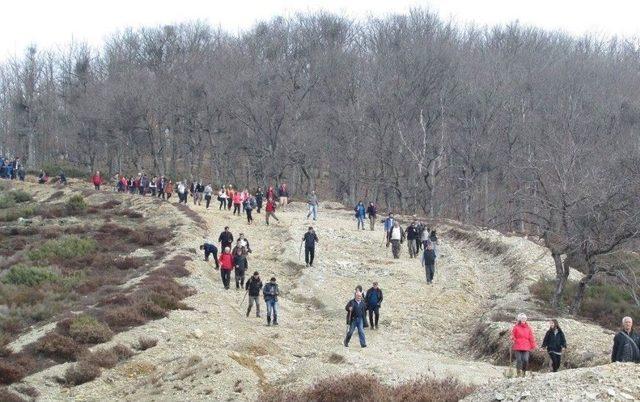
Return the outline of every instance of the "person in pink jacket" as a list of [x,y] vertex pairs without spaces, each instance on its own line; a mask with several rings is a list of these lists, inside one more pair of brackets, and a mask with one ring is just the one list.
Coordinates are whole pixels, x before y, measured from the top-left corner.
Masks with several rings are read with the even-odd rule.
[[513,346],[512,348],[515,354],[516,361],[517,375],[518,377],[525,376],[528,366],[530,352],[537,348],[534,334],[532,329],[527,322],[527,317],[523,312],[517,315],[517,321],[512,330],[512,337]]

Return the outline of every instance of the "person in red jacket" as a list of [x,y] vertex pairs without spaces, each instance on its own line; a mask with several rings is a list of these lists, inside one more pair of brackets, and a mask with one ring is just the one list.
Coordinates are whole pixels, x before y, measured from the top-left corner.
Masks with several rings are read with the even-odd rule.
[[91,180],[94,185],[96,190],[100,190],[100,187],[103,182],[102,179],[101,175],[99,171],[95,171],[97,172],[92,176]]
[[512,338],[513,346],[512,348],[515,354],[516,360],[517,376],[525,377],[528,366],[530,351],[531,351],[537,348],[533,331],[527,322],[527,317],[523,312],[517,315],[517,321],[512,330]]
[[233,195],[232,197],[234,209],[233,210],[233,214],[236,215],[236,212],[239,216],[241,213],[241,205],[243,200],[242,198],[242,194],[240,191],[236,191]]
[[275,192],[273,186],[269,186],[267,190],[266,195],[267,200],[272,199],[274,199],[275,195]]
[[220,268],[222,281],[225,289],[229,289],[231,275],[231,271],[234,269],[233,258],[230,251],[230,247],[225,247],[222,253],[219,258]]
[[270,216],[274,218],[277,222],[278,221],[280,220],[275,216],[275,212],[276,208],[275,201],[271,198],[269,198],[266,205],[265,212],[266,212],[265,216],[266,220],[266,224],[269,225],[269,220]]

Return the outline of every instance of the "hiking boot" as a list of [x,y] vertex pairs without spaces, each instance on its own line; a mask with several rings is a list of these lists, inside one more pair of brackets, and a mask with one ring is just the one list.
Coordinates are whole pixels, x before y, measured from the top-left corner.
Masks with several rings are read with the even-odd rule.
[[309,263],[306,263],[305,266],[308,267],[309,267]]
[[261,318],[261,316],[259,313],[257,314],[256,315],[257,318]]
[[348,347],[348,341],[346,339],[343,341],[343,345],[346,347]]
[[246,317],[248,317],[250,313],[250,310],[247,310],[246,315]]

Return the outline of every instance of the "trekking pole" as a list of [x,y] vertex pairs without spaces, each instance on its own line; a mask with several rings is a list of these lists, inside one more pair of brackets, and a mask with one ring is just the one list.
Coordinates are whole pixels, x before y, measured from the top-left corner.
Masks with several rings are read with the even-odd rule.
[[350,328],[350,324],[352,312],[352,310],[350,310],[348,314],[346,328],[346,332],[345,336],[347,336]]
[[304,240],[300,243],[299,252],[299,260],[300,262],[301,258],[302,245],[304,241]]
[[242,306],[243,303],[248,293],[248,289],[247,289],[240,304],[239,303],[239,307]]

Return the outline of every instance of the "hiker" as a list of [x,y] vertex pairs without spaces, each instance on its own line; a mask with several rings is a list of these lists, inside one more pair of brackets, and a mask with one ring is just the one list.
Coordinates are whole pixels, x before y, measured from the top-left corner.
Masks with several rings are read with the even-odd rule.
[[427,244],[431,242],[429,236],[430,238],[430,233],[429,228],[428,228],[424,225],[423,224],[423,229],[421,233],[420,239],[421,241],[420,242],[424,250],[425,248],[426,250]]
[[194,205],[196,205],[196,201],[197,201],[197,205],[200,206],[203,198],[204,198],[204,193],[205,187],[201,180],[199,181],[198,181],[194,187],[195,192],[194,195]]
[[166,184],[164,190],[166,195],[166,199],[169,200],[173,192],[173,189],[174,185],[172,180],[169,180]]
[[64,171],[61,170],[59,173],[58,180],[59,183],[63,185],[66,185],[67,183],[66,175],[65,175]]
[[286,207],[288,203],[289,194],[288,189],[286,183],[282,183],[279,188],[278,191],[279,200],[283,211],[285,211]]
[[242,202],[242,193],[239,191],[235,191],[232,198],[233,206],[233,215],[236,215],[236,212],[239,216],[241,214],[241,210],[240,210]]
[[422,265],[425,269],[426,279],[428,284],[432,283],[435,271],[435,266],[436,256],[435,252],[431,243],[428,243],[426,248],[423,253],[422,261]]
[[364,322],[366,319],[366,304],[362,297],[362,291],[356,291],[354,299],[350,300],[345,307],[347,314],[347,324],[349,327],[344,342],[344,346],[348,347],[349,342],[354,331],[357,327],[358,333],[359,341],[362,348],[366,347],[366,343],[364,329]]
[[204,187],[204,193],[205,203],[206,209],[209,209],[210,204],[212,196],[213,190],[211,185],[209,184],[208,183],[206,187]]
[[436,254],[437,256],[438,237],[437,236],[435,228],[434,230],[431,230],[429,237],[430,242],[432,243],[434,251]]
[[372,287],[368,289],[366,293],[365,300],[369,314],[369,324],[372,329],[378,329],[379,315],[379,309],[383,300],[383,295],[382,291],[378,286],[378,282],[373,282]]
[[386,246],[388,247],[390,242],[392,245],[392,251],[394,259],[398,259],[400,251],[400,245],[404,242],[405,234],[402,228],[397,221],[393,221],[393,226],[387,233],[387,241]]
[[308,203],[309,211],[307,215],[307,219],[311,216],[313,216],[313,220],[316,221],[317,219],[317,213],[319,201],[315,191],[312,191],[308,198]]
[[275,215],[276,206],[274,201],[270,198],[267,202],[265,210],[266,214],[265,213],[266,224],[269,225],[269,218],[272,217],[277,221],[279,221],[279,220]]
[[165,194],[166,180],[164,176],[160,176],[157,181],[156,183],[157,191],[157,197],[160,198],[165,199]]
[[245,274],[247,267],[247,259],[241,247],[236,247],[236,251],[233,258],[235,283],[236,283],[236,290],[244,288]]
[[178,182],[177,187],[178,195],[179,199],[179,203],[184,203],[186,206],[187,200],[187,188],[184,182]]
[[220,269],[222,281],[225,289],[229,289],[230,281],[230,274],[234,267],[234,262],[233,257],[230,250],[230,247],[225,247],[222,253],[219,258]]
[[543,341],[542,348],[546,348],[551,360],[553,372],[557,372],[560,366],[562,353],[566,348],[566,340],[564,334],[559,325],[557,319],[552,319],[549,323],[550,327],[545,336]]
[[47,174],[44,170],[41,170],[38,176],[38,183],[41,184],[45,184],[48,182],[49,178]]
[[245,213],[246,213],[248,225],[253,223],[252,211],[256,206],[256,199],[252,196],[249,194],[245,200],[243,205]]
[[154,197],[156,196],[157,186],[157,177],[154,176],[150,181],[149,184],[149,189],[152,197]]
[[277,304],[279,292],[278,286],[276,282],[276,278],[272,277],[269,283],[266,284],[263,289],[263,294],[267,308],[267,325],[270,326],[273,318],[273,325],[276,326],[278,325],[277,316]]
[[395,220],[392,213],[389,213],[387,218],[384,221],[384,226],[385,236],[387,236],[387,233],[393,228]]
[[269,186],[266,193],[266,198],[267,200],[271,199],[275,199],[275,191],[273,187],[274,186]]
[[252,252],[250,248],[249,241],[245,238],[243,233],[240,233],[235,246],[234,249],[233,253],[235,254],[235,250],[238,248],[242,250],[243,255],[246,255]]
[[261,188],[262,187],[258,187],[255,193],[256,207],[257,213],[260,214],[261,212],[264,196],[264,194]]
[[367,208],[367,213],[369,218],[370,226],[370,231],[374,231],[375,226],[375,222],[377,215],[377,209],[374,203],[370,202]]
[[410,259],[417,256],[417,237],[418,235],[417,224],[414,220],[407,229],[406,234],[408,249]]
[[523,313],[517,314],[517,323],[513,326],[511,338],[513,343],[512,348],[515,354],[516,361],[517,375],[519,377],[525,377],[528,366],[530,354],[531,351],[536,349],[536,343],[533,331],[527,322],[527,316]]
[[233,203],[233,199],[235,195],[235,190],[234,190],[232,185],[228,185],[227,190],[227,209],[230,211]]
[[140,195],[145,196],[148,191],[149,185],[149,181],[148,177],[144,172],[140,180],[140,185],[139,189],[140,191]]
[[357,205],[354,208],[355,213],[355,217],[357,220],[357,229],[360,229],[360,226],[364,231],[365,229],[364,220],[366,216],[366,209],[362,201],[359,201]]
[[639,334],[633,330],[633,322],[632,318],[627,316],[622,319],[622,329],[615,335],[611,358],[611,362],[640,362],[640,334]]
[[218,251],[216,246],[215,245],[211,240],[207,238],[204,242],[204,244],[200,246],[200,250],[204,250],[204,259],[205,261],[209,261],[209,255],[212,255],[216,265],[216,269],[219,269],[218,255]]
[[234,239],[233,234],[229,231],[229,227],[225,225],[224,231],[220,233],[218,241],[219,242],[221,243],[221,248],[224,249],[228,247],[230,248],[232,245]]
[[91,180],[94,185],[95,189],[96,190],[100,190],[100,186],[102,185],[103,181],[101,175],[99,171],[96,171],[94,175],[92,176]]
[[256,306],[256,317],[260,318],[260,308],[259,297],[260,291],[263,286],[262,282],[259,276],[259,272],[257,270],[249,279],[246,283],[245,289],[248,291],[249,297],[249,302],[246,314],[247,318],[248,317],[252,308],[254,302]]
[[425,225],[419,220],[418,219],[416,226],[416,257],[422,248],[423,248],[422,239],[424,235],[425,229]]
[[221,186],[218,193],[218,198],[217,198],[219,202],[219,210],[222,210],[224,207],[226,210],[227,195],[226,191],[224,187],[225,186]]
[[312,226],[309,226],[307,231],[303,237],[302,241],[304,242],[305,248],[305,263],[307,267],[312,266],[313,268],[313,264],[315,252],[315,244],[319,242],[318,238]]

